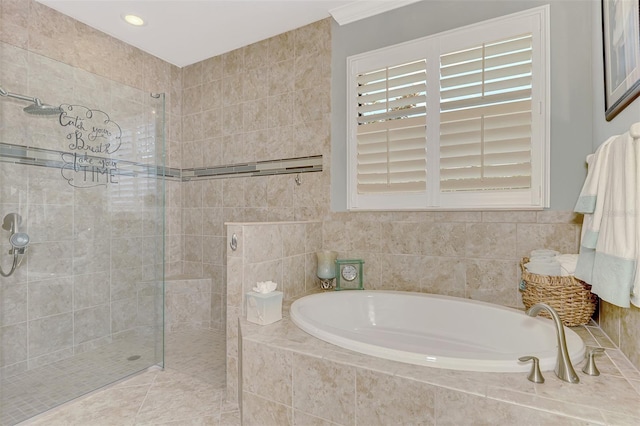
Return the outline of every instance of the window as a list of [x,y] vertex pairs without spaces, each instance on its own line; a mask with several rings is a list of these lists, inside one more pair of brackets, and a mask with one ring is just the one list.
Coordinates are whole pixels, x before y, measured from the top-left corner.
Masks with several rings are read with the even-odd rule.
[[549,73],[548,44],[548,6],[539,8],[348,58],[348,204],[350,210],[540,208],[548,206],[549,133],[548,90]]

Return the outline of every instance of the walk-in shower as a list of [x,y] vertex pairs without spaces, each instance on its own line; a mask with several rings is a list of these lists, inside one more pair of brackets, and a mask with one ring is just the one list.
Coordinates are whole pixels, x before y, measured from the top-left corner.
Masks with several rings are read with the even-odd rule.
[[164,95],[153,95],[7,44],[0,43],[0,270],[0,426],[14,425],[77,397],[164,362],[164,175]]

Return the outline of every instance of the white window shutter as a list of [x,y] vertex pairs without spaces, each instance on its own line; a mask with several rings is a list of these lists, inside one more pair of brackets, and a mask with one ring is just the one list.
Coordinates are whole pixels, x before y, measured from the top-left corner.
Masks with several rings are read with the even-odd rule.
[[348,132],[347,139],[348,209],[353,210],[461,209],[536,209],[548,207],[549,186],[549,5],[354,56],[348,58]]
[[424,192],[426,183],[426,60],[420,60],[358,74],[356,79],[357,85],[357,161],[357,190],[359,194],[411,192]]
[[530,189],[531,185],[532,166],[531,162],[532,128],[532,34],[525,34],[478,45],[465,50],[445,53],[440,56],[441,73],[440,150],[440,191],[445,192]]

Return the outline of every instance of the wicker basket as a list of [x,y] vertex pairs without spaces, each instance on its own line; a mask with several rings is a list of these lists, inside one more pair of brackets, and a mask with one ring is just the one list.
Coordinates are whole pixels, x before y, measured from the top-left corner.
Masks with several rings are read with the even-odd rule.
[[[526,257],[521,260],[522,279],[520,287],[523,302],[527,310],[536,303],[546,303],[556,310],[565,326],[575,326],[588,323],[594,313],[598,300],[597,296],[590,291],[590,285],[572,276],[550,276],[534,274],[527,271],[524,265],[530,260]],[[544,311],[539,314],[549,318],[548,314]]]

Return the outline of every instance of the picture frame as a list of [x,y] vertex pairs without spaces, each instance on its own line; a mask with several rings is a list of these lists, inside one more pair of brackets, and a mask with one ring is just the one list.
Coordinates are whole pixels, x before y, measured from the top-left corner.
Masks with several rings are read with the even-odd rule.
[[602,17],[603,39],[604,69],[605,103],[605,118],[609,122],[640,95],[640,0],[602,0]]

